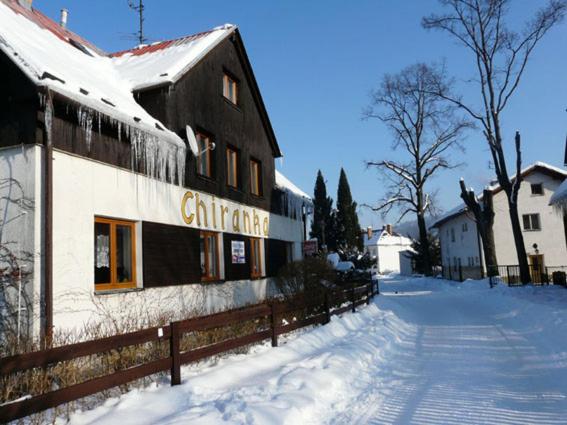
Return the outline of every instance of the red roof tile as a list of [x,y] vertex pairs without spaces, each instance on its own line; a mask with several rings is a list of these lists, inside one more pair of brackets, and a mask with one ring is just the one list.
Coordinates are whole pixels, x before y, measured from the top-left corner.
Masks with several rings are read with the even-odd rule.
[[126,54],[131,54],[135,56],[139,56],[143,55],[147,53],[154,53],[165,49],[170,47],[184,44],[189,42],[194,41],[207,35],[213,31],[206,31],[203,32],[187,36],[176,39],[159,42],[130,49],[109,54],[112,57],[118,57],[122,56]]

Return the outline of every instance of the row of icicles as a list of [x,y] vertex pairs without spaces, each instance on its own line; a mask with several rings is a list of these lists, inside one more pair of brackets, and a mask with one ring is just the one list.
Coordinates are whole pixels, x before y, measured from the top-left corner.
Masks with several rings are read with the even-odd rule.
[[[131,151],[131,164],[132,170],[144,170],[149,177],[163,181],[176,182],[181,186],[184,182],[186,158],[186,149],[178,146],[159,137],[144,131],[137,127],[125,124],[118,120],[110,117],[90,108],[81,105],[76,108],[78,123],[85,133],[85,139],[88,151],[91,151],[93,127],[95,123],[99,134],[101,133],[102,124],[110,125],[117,130],[117,139],[122,142],[123,131],[130,143]],[[51,138],[53,118],[53,101],[44,94],[40,94],[40,104],[45,110],[45,124],[48,142],[51,142]]]

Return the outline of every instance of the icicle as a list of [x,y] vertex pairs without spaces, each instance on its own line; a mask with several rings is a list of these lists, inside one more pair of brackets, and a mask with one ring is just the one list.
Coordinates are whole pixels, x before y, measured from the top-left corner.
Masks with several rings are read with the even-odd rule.
[[45,116],[44,120],[45,124],[45,128],[47,137],[47,146],[51,145],[52,139],[52,134],[53,112],[53,106],[51,97],[49,96],[46,101],[45,110]]
[[82,106],[78,108],[77,113],[79,125],[82,127],[85,132],[87,148],[89,152],[91,151],[92,133],[93,116],[93,112],[89,109],[83,108]]

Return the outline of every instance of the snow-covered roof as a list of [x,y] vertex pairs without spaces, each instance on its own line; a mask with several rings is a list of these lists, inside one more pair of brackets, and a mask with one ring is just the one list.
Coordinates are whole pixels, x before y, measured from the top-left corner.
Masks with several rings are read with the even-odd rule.
[[[545,172],[550,174],[560,179],[563,179],[567,178],[567,171],[558,167],[553,166],[544,162],[538,161],[521,170],[521,174],[522,178],[536,171]],[[450,210],[446,213],[440,216],[437,220],[431,227],[434,228],[438,227],[448,221],[468,211],[468,209],[463,202],[456,207]],[[567,202],[567,186],[564,180],[562,184],[551,198],[551,203],[554,203],[554,199],[559,197],[558,193],[562,187],[565,187],[565,193],[564,195]],[[493,192],[497,192],[501,190],[500,184],[494,184],[487,187],[487,189]],[[515,179],[516,175],[512,175],[511,180]],[[483,195],[478,195],[479,200],[481,200]]]
[[288,191],[306,200],[311,201],[312,199],[310,196],[300,189],[286,177],[282,173],[275,169],[275,178],[276,186],[281,189]]
[[[537,170],[548,173],[562,179],[567,177],[567,171],[544,162],[537,161],[532,164],[526,167],[521,170],[521,174],[522,178],[528,175]],[[498,191],[501,189],[499,184],[496,183],[487,187],[492,191]],[[515,180],[516,174],[514,174],[511,178],[511,180]]]
[[36,10],[27,9],[14,0],[2,0],[0,4],[0,48],[37,86],[47,88],[69,99],[108,116],[160,138],[184,150],[186,146],[181,139],[148,113],[136,102],[132,93],[132,86],[120,74],[114,66],[111,59],[80,38],[68,31],[57,31],[49,24],[53,22]]
[[197,63],[211,50],[235,31],[237,27],[231,24],[226,24],[212,30],[174,40],[167,41],[141,46],[137,48],[112,54],[112,60],[115,67],[134,90],[138,90],[163,84],[175,82]]
[[373,236],[369,239],[366,231],[363,236],[364,238],[364,246],[402,246],[411,247],[412,243],[413,243],[411,239],[400,235],[395,233],[391,235],[385,228],[381,231],[373,232]]

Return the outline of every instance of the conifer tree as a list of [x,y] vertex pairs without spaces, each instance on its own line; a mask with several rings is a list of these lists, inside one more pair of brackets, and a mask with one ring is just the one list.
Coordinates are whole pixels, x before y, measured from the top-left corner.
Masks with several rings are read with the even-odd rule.
[[337,225],[337,245],[344,249],[350,249],[361,248],[361,231],[356,210],[358,205],[353,201],[347,177],[345,171],[341,167],[337,197],[337,213],[336,217]]
[[[333,225],[331,216],[333,200],[327,196],[326,184],[321,171],[319,169],[317,176],[314,191],[314,214],[310,234],[311,238],[317,238],[319,242],[320,247],[326,244],[329,245],[329,235],[331,234]],[[334,241],[332,241],[331,246],[334,246]]]

